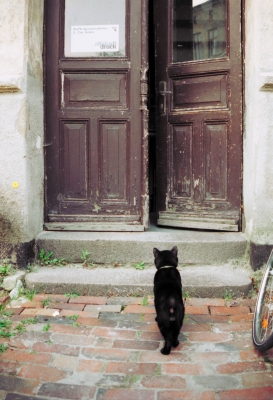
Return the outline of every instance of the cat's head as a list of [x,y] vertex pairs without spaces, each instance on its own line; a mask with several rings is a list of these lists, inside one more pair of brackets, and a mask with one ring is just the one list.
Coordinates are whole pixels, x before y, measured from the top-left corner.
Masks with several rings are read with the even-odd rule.
[[158,269],[164,266],[170,266],[177,267],[178,263],[178,259],[177,254],[178,256],[178,251],[177,246],[175,246],[170,250],[165,250],[161,251],[156,248],[153,249],[154,259],[155,265],[157,269]]

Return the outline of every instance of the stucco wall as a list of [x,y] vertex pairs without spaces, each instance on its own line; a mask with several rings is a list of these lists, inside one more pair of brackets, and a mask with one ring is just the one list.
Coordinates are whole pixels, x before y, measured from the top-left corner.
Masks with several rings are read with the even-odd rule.
[[251,242],[258,244],[273,244],[273,45],[273,0],[246,0],[245,25],[245,110],[243,179],[243,187],[245,222],[245,232]]
[[0,144],[0,242],[16,244],[30,241],[42,230],[43,214],[43,84],[42,78],[43,8],[43,0],[0,0]]

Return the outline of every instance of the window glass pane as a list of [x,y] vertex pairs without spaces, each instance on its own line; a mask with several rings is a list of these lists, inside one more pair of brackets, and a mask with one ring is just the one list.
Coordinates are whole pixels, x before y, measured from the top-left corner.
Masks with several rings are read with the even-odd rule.
[[206,59],[226,57],[226,0],[174,0],[173,21],[173,62],[178,62],[199,60]]
[[65,0],[65,47],[64,51],[65,57],[124,57],[126,53],[125,44],[125,23],[126,9],[125,0]]

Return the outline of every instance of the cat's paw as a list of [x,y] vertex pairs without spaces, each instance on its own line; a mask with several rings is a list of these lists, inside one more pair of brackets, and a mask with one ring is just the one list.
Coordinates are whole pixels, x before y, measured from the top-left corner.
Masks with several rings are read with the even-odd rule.
[[173,347],[177,347],[179,344],[179,340],[174,340],[172,344]]
[[161,350],[161,352],[163,355],[167,355],[170,354],[170,349],[169,349],[165,347],[164,346]]

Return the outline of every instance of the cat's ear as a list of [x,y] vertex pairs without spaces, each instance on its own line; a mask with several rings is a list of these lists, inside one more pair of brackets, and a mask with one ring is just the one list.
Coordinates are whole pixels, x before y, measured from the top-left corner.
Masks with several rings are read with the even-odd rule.
[[154,248],[153,251],[154,257],[157,258],[159,254],[160,251],[156,248]]
[[171,251],[176,257],[178,254],[178,250],[177,246],[174,246],[171,250]]

